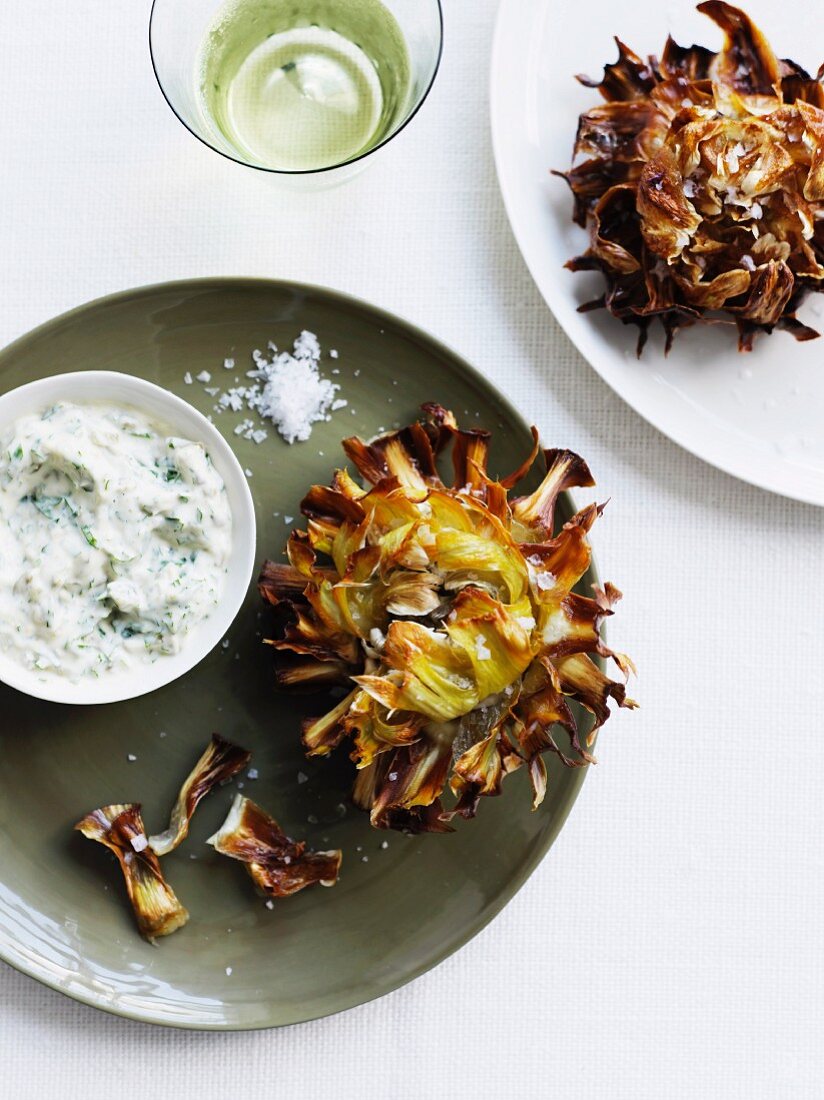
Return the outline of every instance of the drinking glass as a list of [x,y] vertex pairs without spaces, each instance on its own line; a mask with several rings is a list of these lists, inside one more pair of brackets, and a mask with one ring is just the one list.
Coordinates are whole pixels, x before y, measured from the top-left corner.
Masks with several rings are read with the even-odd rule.
[[[252,20],[262,45],[268,38],[290,26],[318,27],[318,10],[329,16],[328,25],[333,32],[337,15],[344,26],[351,24],[360,0],[250,0],[235,0],[234,4],[221,0],[153,0],[150,22],[150,46],[152,63],[161,91],[176,116],[195,137],[226,158],[291,182],[326,184],[346,179],[366,164],[369,158],[402,131],[422,106],[434,82],[442,55],[443,17],[440,0],[382,0],[403,35],[410,73],[384,129],[357,151],[317,167],[278,167],[228,137],[204,102],[204,44],[219,26],[220,41],[230,38],[235,29],[231,20]],[[363,74],[374,83],[383,63],[382,85],[395,58],[371,57],[376,72]],[[276,74],[278,78],[294,66],[287,63]],[[341,126],[346,124],[345,112],[341,112]]]

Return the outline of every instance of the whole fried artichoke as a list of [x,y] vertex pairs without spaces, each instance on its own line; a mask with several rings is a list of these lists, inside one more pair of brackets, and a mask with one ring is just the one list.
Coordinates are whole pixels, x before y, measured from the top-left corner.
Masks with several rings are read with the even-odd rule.
[[[343,447],[367,488],[339,469],[331,487],[313,486],[302,504],[308,530],[292,532],[287,549],[290,564],[266,562],[259,581],[261,595],[276,609],[273,645],[278,683],[287,688],[346,684],[350,692],[324,716],[304,723],[303,738],[308,755],[325,755],[349,737],[358,772],[352,797],[377,827],[441,833],[455,814],[473,817],[481,796],[499,794],[504,776],[524,764],[529,770],[535,807],[543,800],[548,779],[542,753],[552,750],[570,767],[590,763],[593,736],[609,715],[608,699],[630,708],[623,684],[608,679],[589,655],[612,657],[625,677],[632,663],[604,647],[599,628],[621,594],[609,583],[591,598],[572,591],[591,563],[588,533],[603,507],[591,504],[552,535],[557,496],[570,487],[594,485],[586,464],[569,450],[545,450],[547,474],[534,494],[509,501],[509,490],[525,476],[540,452],[536,431],[531,456],[509,477],[496,482],[487,475],[489,432],[460,430],[450,411],[428,404],[425,421],[367,443],[353,437]],[[436,458],[451,444],[455,483],[446,487],[438,472]],[[577,700],[594,718],[586,733],[580,730],[567,700]],[[439,800],[448,782],[458,801],[446,811]],[[570,747],[563,752],[552,732],[557,725],[566,729]]]
[[697,6],[723,29],[727,40],[719,54],[695,45],[684,49],[668,38],[661,57],[643,60],[618,40],[619,61],[606,67],[601,81],[578,77],[586,86],[597,87],[607,102],[580,116],[572,170],[563,174],[575,196],[574,221],[590,230],[589,250],[566,265],[574,271],[602,270],[608,286],[603,296],[580,309],[606,307],[616,318],[639,327],[638,354],[642,351],[651,319],[658,316],[666,333],[667,352],[677,330],[698,322],[725,321],[737,324],[740,351],[751,350],[756,333],[784,329],[803,341],[819,334],[796,319],[796,311],[807,292],[822,290],[824,265],[824,65],[815,79],[793,61],[777,59],[766,40],[744,12],[720,0],[710,0]]

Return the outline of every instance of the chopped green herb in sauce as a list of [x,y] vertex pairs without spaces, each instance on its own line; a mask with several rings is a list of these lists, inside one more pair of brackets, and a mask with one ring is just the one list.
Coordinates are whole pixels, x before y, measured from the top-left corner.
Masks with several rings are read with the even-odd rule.
[[58,403],[42,413],[19,419],[0,441],[0,648],[28,667],[74,679],[157,659],[180,649],[188,631],[211,613],[221,595],[231,547],[232,527],[226,488],[201,444],[170,436],[140,413],[103,404]]

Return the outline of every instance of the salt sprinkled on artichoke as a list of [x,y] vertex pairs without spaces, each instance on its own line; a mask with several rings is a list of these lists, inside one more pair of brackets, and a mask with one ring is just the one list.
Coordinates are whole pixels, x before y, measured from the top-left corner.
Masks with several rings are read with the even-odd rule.
[[[632,662],[604,646],[599,629],[621,594],[610,584],[590,597],[572,591],[590,566],[589,531],[603,508],[594,504],[582,510],[553,535],[556,502],[565,489],[595,484],[584,461],[568,450],[544,450],[547,474],[533,494],[510,500],[510,490],[526,475],[540,452],[535,430],[533,451],[518,470],[500,481],[488,476],[489,432],[460,430],[451,412],[437,405],[426,405],[426,421],[366,443],[356,437],[343,441],[344,450],[366,485],[339,469],[330,487],[312,486],[302,505],[308,529],[292,533],[287,548],[289,565],[267,561],[258,582],[262,596],[276,609],[272,638],[278,684],[306,690],[345,684],[350,691],[324,717],[304,722],[303,739],[308,755],[324,756],[349,737],[358,771],[353,796],[377,827],[441,833],[455,814],[474,817],[481,796],[498,795],[504,776],[523,765],[528,769],[536,808],[545,795],[547,775],[542,753],[553,751],[570,767],[588,764],[595,732],[609,716],[609,699],[630,708],[623,683],[609,680],[592,657],[612,657],[625,679]],[[454,474],[452,487],[443,484],[436,460],[451,444]],[[580,730],[568,700],[578,701],[594,718],[586,733]],[[445,810],[440,799],[448,782],[458,802]],[[553,727],[564,728],[569,745],[563,749],[554,738]]]
[[566,265],[574,271],[601,270],[608,286],[603,296],[580,309],[606,307],[616,318],[639,327],[638,354],[644,346],[650,321],[657,316],[665,329],[667,352],[678,329],[700,322],[735,322],[741,351],[751,350],[756,333],[784,329],[803,341],[819,334],[796,319],[796,311],[808,291],[821,291],[824,267],[824,65],[815,79],[795,62],[776,58],[765,38],[743,11],[719,0],[710,0],[697,6],[725,31],[725,44],[718,54],[696,45],[684,49],[668,38],[661,57],[642,60],[618,39],[619,61],[606,67],[601,81],[578,77],[586,86],[598,88],[606,102],[580,116],[572,169],[563,174],[575,196],[574,221],[590,230],[589,250]]

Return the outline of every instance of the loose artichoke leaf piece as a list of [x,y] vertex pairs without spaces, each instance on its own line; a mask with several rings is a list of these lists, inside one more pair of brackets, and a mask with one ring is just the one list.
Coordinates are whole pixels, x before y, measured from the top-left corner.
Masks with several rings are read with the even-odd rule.
[[115,854],[120,865],[140,933],[151,943],[160,937],[169,935],[187,923],[189,915],[163,876],[156,854],[149,846],[139,804],[117,804],[98,808],[74,825],[84,836],[103,845]]
[[149,837],[149,845],[158,856],[163,856],[174,850],[187,837],[191,819],[200,801],[216,786],[230,779],[248,765],[252,753],[227,741],[215,733],[209,745],[196,764],[181,788],[171,814],[169,826],[161,833]]
[[207,842],[220,853],[243,863],[256,886],[264,894],[270,897],[286,897],[316,883],[329,887],[337,884],[342,858],[342,851],[307,852],[305,842],[297,842],[284,834],[277,821],[251,800],[238,794],[223,825]]

